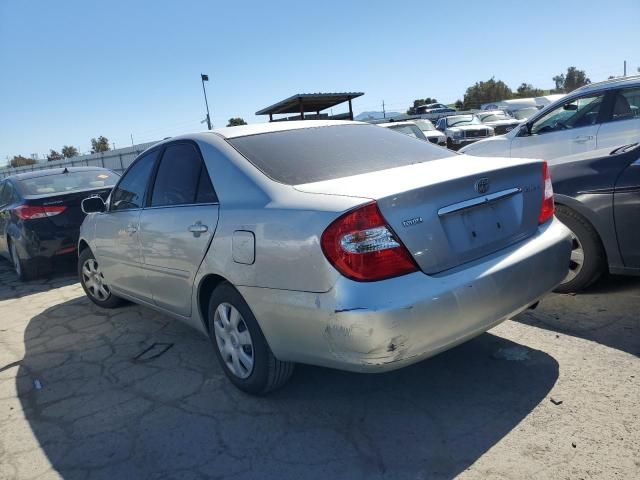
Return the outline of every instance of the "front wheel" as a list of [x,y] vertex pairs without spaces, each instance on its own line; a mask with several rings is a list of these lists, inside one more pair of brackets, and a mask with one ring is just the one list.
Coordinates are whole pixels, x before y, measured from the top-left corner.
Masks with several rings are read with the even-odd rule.
[[244,392],[255,395],[263,395],[285,384],[293,374],[294,363],[279,361],[273,354],[253,314],[239,292],[228,283],[223,283],[215,289],[209,301],[208,318],[208,328],[217,358],[226,375],[235,386]]
[[580,214],[560,204],[556,209],[556,217],[569,228],[571,232],[572,248],[568,272],[563,282],[554,290],[559,293],[570,293],[582,290],[594,283],[606,270],[606,257],[602,243],[597,233],[591,224]]
[[92,302],[101,307],[110,309],[118,307],[124,303],[122,299],[113,295],[110,288],[105,280],[99,264],[90,249],[87,248],[80,253],[78,264],[78,273],[82,287],[86,294]]

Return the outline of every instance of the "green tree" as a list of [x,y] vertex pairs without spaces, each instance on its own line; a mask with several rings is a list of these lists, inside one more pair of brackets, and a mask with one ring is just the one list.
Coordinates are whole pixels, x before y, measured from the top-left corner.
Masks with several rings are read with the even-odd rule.
[[76,147],[72,146],[65,145],[64,147],[63,145],[61,152],[64,158],[71,158],[79,155],[78,149]]
[[53,161],[60,160],[64,158],[63,155],[56,151],[57,150],[50,149],[50,151],[48,155],[47,156],[47,161]]
[[555,88],[554,92],[557,93],[563,93],[564,90],[564,86],[565,78],[564,74],[560,74],[555,76],[551,79],[553,80],[555,84]]
[[574,90],[583,86],[591,83],[591,81],[586,75],[585,71],[576,69],[576,67],[572,66],[567,68],[567,72],[564,76],[564,82],[563,87],[565,92],[568,93]]
[[33,164],[37,163],[35,159],[25,157],[21,155],[15,155],[10,161],[10,166],[13,167],[17,167],[29,165],[33,165]]
[[531,84],[523,83],[517,88],[516,96],[522,98],[536,97],[544,95],[544,91],[540,89],[534,88]]
[[416,108],[422,105],[425,105],[433,103],[438,103],[438,102],[435,98],[427,97],[428,98],[421,99],[417,99],[413,101],[413,106],[408,109],[406,113],[409,115],[415,115],[416,113]]
[[106,137],[102,136],[97,137],[99,138],[91,138],[91,153],[96,153],[105,152],[110,150],[109,141]]
[[458,111],[464,107],[463,101],[459,99],[455,102],[454,106]]
[[228,121],[227,127],[238,126],[243,125],[247,125],[246,121],[243,118],[239,117],[233,117],[235,118],[230,118]]
[[485,103],[495,102],[513,98],[513,93],[509,87],[503,82],[499,80],[497,82],[493,77],[487,81],[481,81],[470,87],[466,91],[463,102],[464,109],[476,109]]

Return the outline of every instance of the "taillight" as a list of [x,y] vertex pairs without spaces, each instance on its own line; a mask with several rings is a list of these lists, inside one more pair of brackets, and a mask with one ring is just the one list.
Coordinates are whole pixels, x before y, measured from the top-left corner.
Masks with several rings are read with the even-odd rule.
[[418,268],[409,252],[387,224],[375,202],[358,208],[343,215],[330,224],[321,236],[321,247],[326,257],[341,274],[351,279],[359,281],[375,281],[398,276],[417,271]]
[[23,220],[29,220],[50,217],[60,214],[66,210],[66,206],[34,206],[25,205],[18,207],[14,210],[17,216]]
[[539,225],[547,221],[553,217],[555,210],[553,195],[553,189],[548,167],[547,162],[545,161],[542,169],[544,189],[543,195],[543,199],[539,215]]

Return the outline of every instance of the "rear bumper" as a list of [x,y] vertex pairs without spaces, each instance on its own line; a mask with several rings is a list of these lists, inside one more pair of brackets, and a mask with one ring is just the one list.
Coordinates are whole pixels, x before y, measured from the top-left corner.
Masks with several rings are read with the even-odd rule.
[[416,273],[384,281],[368,283],[355,282],[341,277],[333,289],[325,293],[298,292],[248,287],[238,287],[255,315],[273,352],[279,359],[362,372],[377,372],[395,369],[427,358],[482,333],[525,309],[558,285],[567,274],[570,245],[568,231],[557,219],[539,229],[536,235],[499,252],[435,276]]
[[26,268],[29,268],[36,275],[43,275],[51,272],[55,269],[54,261],[55,259],[71,258],[77,256],[77,244],[79,236],[79,228],[66,228],[64,229],[23,229],[20,237],[14,240],[20,256],[24,263]]

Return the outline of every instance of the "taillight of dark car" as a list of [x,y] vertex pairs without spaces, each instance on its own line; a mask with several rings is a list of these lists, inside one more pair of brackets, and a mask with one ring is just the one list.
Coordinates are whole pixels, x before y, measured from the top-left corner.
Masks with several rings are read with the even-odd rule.
[[378,205],[374,202],[348,212],[344,214],[329,225],[322,235],[321,240],[322,249],[329,262],[344,276],[357,281],[375,281],[407,274],[419,270],[410,253],[397,237],[389,226],[379,210]]
[[28,220],[44,218],[51,217],[55,216],[65,211],[67,207],[65,206],[37,206],[23,205],[18,207],[14,210],[16,214],[20,219],[24,220]]
[[555,207],[554,203],[552,182],[551,179],[547,162],[545,161],[542,168],[543,184],[544,191],[543,192],[543,199],[539,215],[539,225],[551,219],[555,212]]

